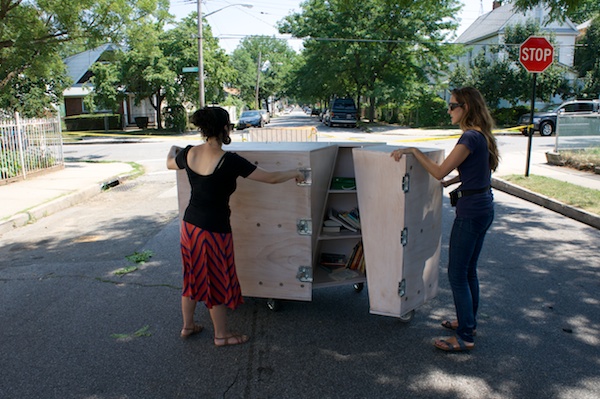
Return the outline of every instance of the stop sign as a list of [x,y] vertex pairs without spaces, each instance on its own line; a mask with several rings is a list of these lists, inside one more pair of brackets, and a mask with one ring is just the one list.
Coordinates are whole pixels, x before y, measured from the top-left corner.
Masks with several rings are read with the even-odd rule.
[[553,47],[546,38],[542,37],[531,36],[526,41],[521,44],[519,54],[519,60],[528,72],[538,73],[542,72],[552,64],[554,56],[554,51]]

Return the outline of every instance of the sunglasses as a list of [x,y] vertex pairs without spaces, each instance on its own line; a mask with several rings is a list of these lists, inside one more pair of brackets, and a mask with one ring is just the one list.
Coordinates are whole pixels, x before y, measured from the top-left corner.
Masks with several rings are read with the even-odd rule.
[[457,108],[461,107],[465,104],[463,103],[455,103],[449,102],[448,105],[449,110],[453,111],[454,110]]

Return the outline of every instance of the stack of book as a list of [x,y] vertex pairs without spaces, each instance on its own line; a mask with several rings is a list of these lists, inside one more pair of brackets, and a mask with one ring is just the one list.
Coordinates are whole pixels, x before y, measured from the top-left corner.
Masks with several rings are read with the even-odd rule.
[[360,221],[359,217],[358,208],[355,208],[349,211],[339,212],[333,208],[330,208],[327,219],[324,222],[322,231],[325,233],[330,233],[339,232],[343,229],[352,231],[357,233],[360,229]]
[[359,241],[355,246],[351,254],[346,263],[346,268],[351,270],[355,270],[363,274],[365,273],[366,268],[363,248],[362,241]]
[[347,259],[346,255],[342,254],[330,253],[321,253],[320,264],[321,268],[325,270],[330,273],[339,269],[346,268],[347,263]]

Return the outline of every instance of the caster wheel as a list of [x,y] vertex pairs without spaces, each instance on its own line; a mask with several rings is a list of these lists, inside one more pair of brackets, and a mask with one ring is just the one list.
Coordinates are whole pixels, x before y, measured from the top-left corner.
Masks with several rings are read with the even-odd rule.
[[278,311],[280,308],[280,302],[274,299],[270,298],[268,299],[267,300],[267,305],[268,309],[274,312]]
[[404,323],[408,323],[414,318],[415,310],[411,310],[411,311],[401,316],[400,316],[399,320]]
[[353,286],[355,292],[359,293],[363,290],[364,286],[364,283],[355,283]]

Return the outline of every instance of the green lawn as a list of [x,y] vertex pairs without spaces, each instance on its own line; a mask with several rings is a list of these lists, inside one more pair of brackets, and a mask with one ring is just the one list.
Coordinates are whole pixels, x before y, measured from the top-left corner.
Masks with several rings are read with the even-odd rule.
[[511,175],[507,176],[503,176],[502,179],[529,190],[538,193],[566,204],[595,214],[600,215],[600,190],[597,190],[579,186],[573,184],[542,176],[531,175],[527,177],[520,175]]

